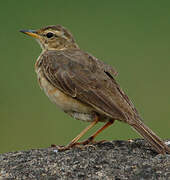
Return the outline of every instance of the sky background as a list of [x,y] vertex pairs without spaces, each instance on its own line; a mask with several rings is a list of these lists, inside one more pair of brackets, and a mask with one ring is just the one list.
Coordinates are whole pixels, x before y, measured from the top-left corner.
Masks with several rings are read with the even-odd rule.
[[[70,30],[81,48],[107,63],[115,67],[119,73],[117,79],[123,89],[128,95],[133,102],[143,118],[145,123],[155,132],[164,139],[170,138],[170,33],[170,1],[157,1],[153,0],[133,1],[97,1],[99,0],[73,1],[60,0],[42,1],[43,0],[15,1],[7,0],[1,2],[0,11],[0,20],[1,24],[0,31],[0,83],[0,153],[35,148],[42,148],[49,147],[51,144],[64,145],[68,143],[81,131],[89,124],[73,119],[66,114],[59,110],[52,104],[38,85],[34,68],[35,62],[41,51],[40,47],[35,40],[20,33],[19,29],[37,29],[49,25],[61,24]],[[131,129],[127,124],[121,123],[116,121],[116,123],[98,136],[97,140],[125,140],[133,138],[139,138],[138,134]],[[85,140],[92,132],[104,124],[100,123],[93,130],[88,132],[84,137]]]

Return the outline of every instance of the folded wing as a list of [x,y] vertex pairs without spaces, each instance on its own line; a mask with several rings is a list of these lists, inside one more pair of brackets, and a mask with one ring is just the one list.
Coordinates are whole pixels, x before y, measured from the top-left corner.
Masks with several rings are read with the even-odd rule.
[[[42,68],[44,75],[52,85],[59,89],[66,94],[72,96],[80,101],[93,107],[97,112],[102,113],[106,115],[115,119],[124,121],[132,119],[137,119],[139,116],[135,108],[127,96],[123,92],[118,85],[113,77],[115,70],[108,66],[94,58],[90,55],[81,51],[67,50],[67,51],[58,52],[56,51],[49,51],[42,56]],[[113,74],[109,73],[113,71]]]

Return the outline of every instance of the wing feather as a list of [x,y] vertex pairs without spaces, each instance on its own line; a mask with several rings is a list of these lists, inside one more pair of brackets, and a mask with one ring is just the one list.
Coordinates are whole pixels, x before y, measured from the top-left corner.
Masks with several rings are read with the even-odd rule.
[[97,112],[102,113],[115,119],[127,121],[126,120],[130,115],[130,117],[139,115],[129,99],[123,92],[120,88],[111,74],[107,72],[105,66],[98,66],[96,63],[96,59],[90,58],[85,54],[79,50],[79,54],[77,56],[77,52],[73,51],[74,52],[67,51],[60,53],[56,51],[50,51],[42,57],[42,68],[45,76],[48,80],[52,84],[63,92],[79,100],[80,101],[93,107]]

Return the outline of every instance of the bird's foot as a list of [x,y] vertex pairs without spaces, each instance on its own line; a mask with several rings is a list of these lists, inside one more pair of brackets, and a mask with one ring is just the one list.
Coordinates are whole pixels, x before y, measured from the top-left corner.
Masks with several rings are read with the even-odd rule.
[[92,140],[95,139],[91,137],[86,140],[81,142],[71,143],[65,146],[57,146],[54,144],[51,145],[51,147],[54,147],[58,149],[58,151],[65,151],[75,147],[80,148],[82,149],[88,145],[88,146],[91,145],[96,144],[100,144],[106,141],[107,140],[96,141]]
[[56,146],[59,152],[60,151],[64,151],[69,150],[73,148],[78,148],[83,149],[85,146],[83,144],[79,143],[70,143],[69,145],[63,146]]
[[94,142],[94,137],[92,136],[90,137],[86,140],[81,142],[77,142],[77,144],[82,145],[95,144],[100,144],[106,141],[107,140],[95,141]]

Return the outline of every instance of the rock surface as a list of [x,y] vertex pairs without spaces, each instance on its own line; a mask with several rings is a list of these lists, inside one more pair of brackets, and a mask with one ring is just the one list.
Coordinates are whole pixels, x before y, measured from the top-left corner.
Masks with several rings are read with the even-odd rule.
[[158,154],[152,150],[150,146],[144,140],[136,139],[138,140],[124,141],[116,141],[106,142],[98,144],[89,145],[82,148],[75,148],[68,150],[64,152],[58,152],[57,148],[37,149],[25,151],[13,152],[0,155],[0,179],[39,179],[37,180],[46,179],[51,179],[49,180],[58,179],[94,179],[110,179],[118,180],[125,179],[139,179],[150,179],[148,180],[157,179],[170,179],[170,155],[164,155]]

